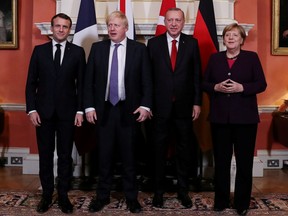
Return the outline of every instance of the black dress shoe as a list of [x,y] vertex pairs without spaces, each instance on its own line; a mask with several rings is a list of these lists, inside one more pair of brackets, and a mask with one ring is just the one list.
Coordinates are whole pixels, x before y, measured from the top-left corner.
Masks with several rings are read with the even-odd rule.
[[126,201],[127,207],[131,213],[140,213],[142,211],[142,207],[138,201],[136,200],[127,201],[129,200]]
[[101,211],[104,207],[104,206],[109,204],[110,203],[110,199],[109,198],[105,199],[99,199],[94,197],[88,207],[90,213],[91,211],[91,213]]
[[58,199],[58,205],[62,212],[67,214],[71,214],[73,211],[73,206],[70,201],[68,197],[62,197]]
[[187,193],[180,193],[177,198],[180,200],[182,205],[186,208],[190,208],[192,207],[192,203],[191,199]]
[[163,195],[159,194],[154,194],[153,200],[152,201],[152,205],[157,208],[163,208]]
[[227,208],[223,207],[214,207],[214,209],[212,210],[219,212],[223,211]]
[[247,209],[242,210],[244,209],[237,209],[238,216],[239,215],[245,215],[249,212],[248,211]]
[[52,202],[52,199],[42,198],[37,206],[36,212],[37,211],[38,213],[42,213],[47,212]]

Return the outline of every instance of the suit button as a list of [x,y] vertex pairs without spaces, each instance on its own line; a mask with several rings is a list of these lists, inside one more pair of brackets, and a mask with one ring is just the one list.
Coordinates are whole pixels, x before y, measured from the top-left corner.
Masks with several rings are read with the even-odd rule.
[[227,97],[230,97],[230,94],[227,94]]

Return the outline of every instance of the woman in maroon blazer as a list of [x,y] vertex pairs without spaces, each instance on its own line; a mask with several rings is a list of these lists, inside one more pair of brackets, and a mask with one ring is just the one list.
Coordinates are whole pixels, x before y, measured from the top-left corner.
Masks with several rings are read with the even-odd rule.
[[236,177],[234,199],[234,207],[239,215],[246,215],[249,207],[252,185],[252,175],[254,152],[258,122],[259,118],[256,94],[263,92],[267,86],[262,67],[257,54],[253,52],[240,49],[246,37],[245,31],[241,25],[234,23],[225,27],[222,35],[224,44],[227,48],[227,51],[223,51],[212,55],[210,59],[204,76],[203,89],[209,94],[210,100],[210,112],[208,118],[211,124],[213,146],[215,165],[215,194],[214,211],[221,211],[229,207],[230,193],[230,170],[233,152],[236,159]]

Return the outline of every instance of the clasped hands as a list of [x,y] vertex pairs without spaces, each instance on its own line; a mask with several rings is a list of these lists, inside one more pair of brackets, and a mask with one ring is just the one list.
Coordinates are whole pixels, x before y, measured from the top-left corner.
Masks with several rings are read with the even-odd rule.
[[230,79],[228,79],[226,80],[221,82],[215,85],[214,90],[219,92],[226,93],[232,93],[243,92],[244,88],[243,90],[243,85]]

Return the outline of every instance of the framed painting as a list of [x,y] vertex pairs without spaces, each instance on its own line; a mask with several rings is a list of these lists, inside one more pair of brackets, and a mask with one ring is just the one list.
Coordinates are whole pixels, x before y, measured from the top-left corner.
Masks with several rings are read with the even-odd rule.
[[288,55],[288,1],[286,0],[273,0],[272,11],[272,54],[275,55]]
[[0,3],[0,49],[14,49],[18,48],[18,36],[17,15],[17,0],[1,0]]

